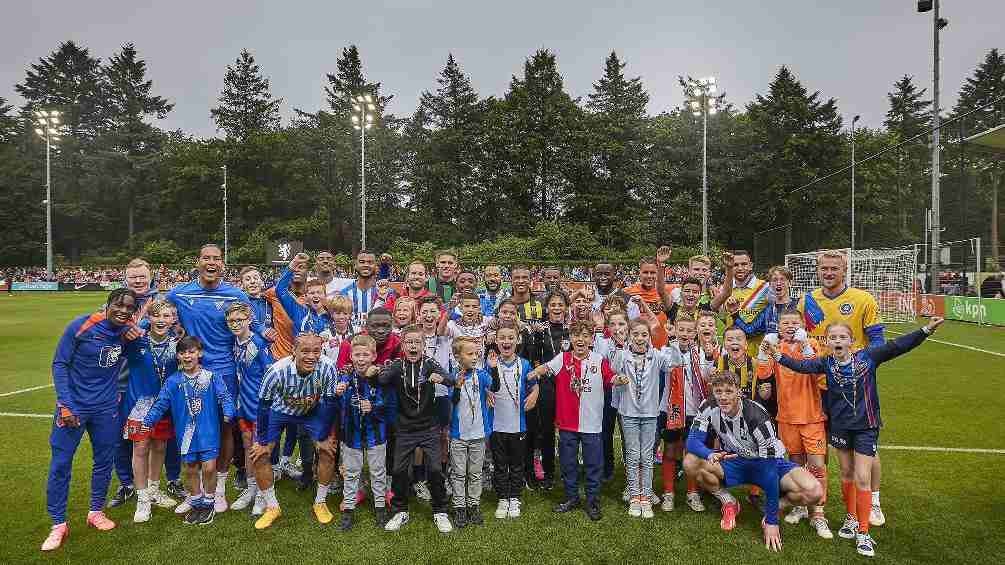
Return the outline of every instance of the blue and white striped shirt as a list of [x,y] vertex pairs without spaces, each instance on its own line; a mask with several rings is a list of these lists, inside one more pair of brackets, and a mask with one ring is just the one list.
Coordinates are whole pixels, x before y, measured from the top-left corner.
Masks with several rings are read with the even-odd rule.
[[259,398],[259,416],[261,417],[263,409],[267,408],[274,412],[290,416],[303,416],[311,414],[321,401],[331,401],[336,397],[335,390],[339,376],[335,363],[324,356],[319,358],[313,372],[308,375],[300,375],[297,370],[296,363],[293,356],[288,356],[274,363],[265,374]]

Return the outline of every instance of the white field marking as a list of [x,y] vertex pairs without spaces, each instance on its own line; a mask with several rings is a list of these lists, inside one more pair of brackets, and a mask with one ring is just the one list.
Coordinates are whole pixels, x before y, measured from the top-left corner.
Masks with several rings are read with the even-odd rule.
[[52,419],[54,415],[50,414],[45,414],[23,413],[0,412],[0,417],[11,417],[34,418],[41,418]]
[[939,452],[971,453],[986,454],[1005,454],[1005,449],[960,448],[921,446],[910,446],[892,445],[880,444],[880,450],[924,451]]
[[[1005,357],[1005,353],[987,350],[966,345],[949,342],[929,337],[925,341],[933,342],[945,345],[957,347],[982,353],[984,353],[1000,357]],[[897,335],[905,335],[906,332],[900,332],[889,329],[889,333]]]
[[0,397],[5,397],[20,394],[52,387],[55,386],[51,383],[47,384],[14,391],[2,393],[0,393]]

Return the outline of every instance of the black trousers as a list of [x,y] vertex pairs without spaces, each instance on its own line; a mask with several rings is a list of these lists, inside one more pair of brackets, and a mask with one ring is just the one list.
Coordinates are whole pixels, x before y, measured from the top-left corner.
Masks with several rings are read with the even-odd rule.
[[[393,513],[408,512],[408,500],[411,481],[409,474],[415,450],[421,447],[425,457],[437,462],[442,458],[439,432],[435,429],[407,432],[399,429],[396,434],[394,446],[394,463],[391,471],[393,496],[390,507]],[[447,513],[447,499],[443,475],[439,465],[429,465],[427,480],[432,499],[431,504],[433,513]]]
[[542,467],[547,478],[553,478],[555,473],[555,390],[553,381],[549,379],[539,382],[539,396],[538,401],[534,409],[526,412],[525,416],[527,427],[526,441],[524,459],[524,472],[528,475],[533,474],[533,458],[535,449],[540,449],[542,457]]
[[494,467],[493,480],[494,489],[500,499],[519,498],[524,484],[524,480],[526,448],[526,433],[519,433],[493,432],[491,436],[491,448]]

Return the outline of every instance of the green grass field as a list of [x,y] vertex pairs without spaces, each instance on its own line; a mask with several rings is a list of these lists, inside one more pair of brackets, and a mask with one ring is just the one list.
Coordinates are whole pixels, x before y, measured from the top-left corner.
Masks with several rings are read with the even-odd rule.
[[[74,563],[140,563],[185,562],[246,563],[395,562],[418,563],[488,562],[593,563],[713,562],[720,563],[845,563],[861,560],[848,540],[820,541],[805,523],[783,527],[783,553],[768,554],[760,540],[759,515],[745,508],[736,530],[726,535],[718,529],[718,506],[706,499],[709,510],[701,516],[683,508],[645,522],[628,518],[620,498],[623,474],[603,490],[604,520],[591,524],[582,513],[561,517],[550,512],[561,491],[526,493],[523,518],[498,522],[491,515],[496,502],[491,492],[484,496],[485,525],[442,536],[434,530],[428,505],[412,504],[412,522],[396,535],[374,529],[370,511],[358,512],[356,528],[348,534],[316,524],[309,512],[314,493],[299,493],[281,481],[279,494],[285,514],[269,532],[255,532],[249,514],[226,512],[207,528],[185,527],[171,511],[155,509],[153,520],[143,525],[132,524],[133,503],[109,512],[120,526],[107,534],[84,528],[89,491],[90,447],[83,441],[74,470],[69,509],[71,535],[67,544],[53,555],[42,555],[38,548],[50,525],[45,509],[45,485],[49,456],[48,437],[51,419],[0,415],[0,499],[1,563],[69,562]],[[882,497],[888,525],[873,530],[878,543],[876,563],[1000,563],[1004,557],[1005,489],[999,481],[1005,470],[1005,454],[881,449],[884,466]],[[879,375],[885,427],[880,445],[1005,449],[1005,430],[1000,416],[1005,412],[1005,358],[929,341],[911,354],[884,366]],[[34,293],[0,298],[0,394],[51,383],[49,371],[53,348],[66,323],[74,316],[94,310],[104,299],[100,293]],[[1005,354],[1005,329],[948,322],[936,338]],[[55,402],[52,388],[0,397],[0,413],[49,414]],[[828,516],[835,533],[844,514],[835,461],[832,457]],[[891,326],[902,333],[914,326]]]

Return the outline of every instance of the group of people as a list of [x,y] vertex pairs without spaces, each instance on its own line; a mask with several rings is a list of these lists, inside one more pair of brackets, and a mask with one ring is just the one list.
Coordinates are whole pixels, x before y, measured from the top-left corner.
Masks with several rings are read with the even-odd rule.
[[[872,295],[845,285],[846,257],[838,251],[820,252],[817,270],[821,288],[797,297],[790,292],[791,272],[778,265],[759,280],[747,251],[725,253],[723,285],[711,282],[712,262],[706,255],[692,257],[679,284],[666,284],[667,246],[639,262],[638,283],[619,288],[612,264],[592,268],[593,284],[568,292],[558,269],[542,270],[544,294],[532,293],[530,268],[510,265],[511,288],[503,289],[501,266],[485,265],[480,274],[462,267],[455,252],[436,255],[432,274],[421,260],[407,264],[401,293],[379,278],[378,257],[366,250],[356,254],[354,282],[344,289],[336,280],[333,254],[297,255],[270,289],[255,266],[240,270],[240,287],[222,281],[226,268],[219,246],[210,243],[199,250],[196,279],[172,288],[153,288],[151,267],[139,258],[125,268],[126,287],[112,291],[102,312],[78,317],[67,326],[53,358],[53,377],[57,398],[47,496],[53,526],[41,549],[60,548],[68,534],[66,512],[71,462],[85,430],[95,448],[88,525],[104,531],[117,526],[104,512],[113,466],[121,482],[112,505],[136,498],[135,523],[149,521],[153,507],[174,507],[186,524],[209,525],[220,512],[250,509],[256,529],[270,529],[283,514],[275,489],[298,440],[302,462],[301,487],[316,487],[312,511],[318,522],[350,530],[369,494],[376,527],[397,532],[409,521],[409,498],[428,499],[440,533],[482,524],[483,483],[491,483],[497,520],[519,519],[525,490],[550,491],[562,481],[556,514],[582,509],[592,521],[603,519],[599,488],[615,476],[619,432],[627,516],[651,520],[655,509],[675,512],[678,480],[684,479],[686,507],[702,513],[708,494],[721,504],[721,529],[733,530],[742,506],[730,489],[749,484],[746,503],[763,510],[762,533],[768,549],[781,550],[780,518],[793,525],[806,518],[820,538],[833,538],[825,514],[828,444],[839,459],[841,487],[847,514],[837,535],[853,540],[860,555],[876,554],[869,527],[885,523],[880,500],[878,365],[917,346],[943,322],[938,318],[912,333],[888,342]],[[229,467],[239,468],[241,493],[228,503]],[[336,514],[327,504],[330,492],[342,492]],[[161,467],[167,467],[168,493],[160,490]],[[661,489],[655,488],[654,466],[661,466]]]

